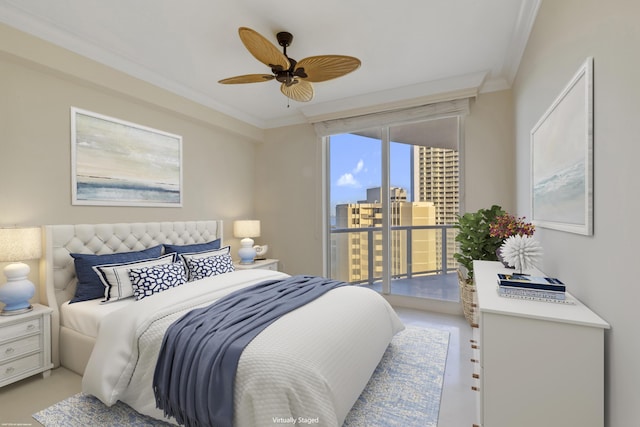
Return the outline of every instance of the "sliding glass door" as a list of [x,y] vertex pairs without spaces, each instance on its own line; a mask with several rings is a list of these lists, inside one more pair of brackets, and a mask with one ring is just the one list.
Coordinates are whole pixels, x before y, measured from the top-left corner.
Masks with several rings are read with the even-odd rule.
[[369,286],[383,293],[451,300],[457,300],[458,296],[455,278],[455,263],[452,256],[455,248],[453,224],[459,209],[458,145],[459,123],[458,116],[442,119],[369,129],[364,131],[332,135],[328,139],[327,171],[328,181],[328,270],[331,277],[353,283]]
[[381,284],[384,272],[384,264],[380,253],[376,253],[382,246],[382,206],[380,202],[380,195],[375,192],[382,187],[382,143],[379,130],[373,130],[365,135],[351,134],[333,135],[329,142],[330,150],[329,167],[330,193],[330,255],[329,264],[331,277],[352,283]]

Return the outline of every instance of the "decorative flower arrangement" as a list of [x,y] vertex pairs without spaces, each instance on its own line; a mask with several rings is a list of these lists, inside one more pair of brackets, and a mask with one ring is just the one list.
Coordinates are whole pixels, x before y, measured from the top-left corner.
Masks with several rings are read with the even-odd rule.
[[[513,263],[508,261],[505,257],[505,245],[508,240],[513,237],[532,237],[535,231],[535,227],[532,223],[526,222],[525,217],[516,217],[511,214],[506,213],[496,217],[491,223],[489,227],[490,236],[504,240],[504,242],[496,251],[496,255],[505,267],[514,267]],[[509,246],[514,250],[523,248],[525,244],[521,239],[512,240]],[[522,269],[522,263],[519,263],[521,272]],[[538,248],[540,243],[535,242]],[[526,243],[528,246],[530,243]],[[524,267],[525,269],[530,267]]]
[[535,231],[535,226],[531,223],[525,221],[525,217],[516,217],[513,215],[507,213],[496,217],[494,221],[490,225],[490,236],[505,239],[511,236],[519,235],[522,236],[532,236]]
[[529,235],[514,234],[506,239],[500,249],[503,260],[510,266],[514,267],[521,273],[525,270],[536,266],[540,261],[542,254],[542,249],[539,242]]

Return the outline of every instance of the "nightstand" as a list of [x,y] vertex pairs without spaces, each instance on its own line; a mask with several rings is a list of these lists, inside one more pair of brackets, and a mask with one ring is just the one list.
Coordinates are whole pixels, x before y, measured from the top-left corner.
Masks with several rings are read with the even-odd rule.
[[23,314],[7,316],[0,316],[0,387],[42,372],[43,377],[47,377],[53,367],[51,360],[51,317],[52,309],[43,305],[35,304],[33,310]]
[[278,271],[278,265],[279,259],[265,259],[263,260],[257,260],[253,262],[255,263],[250,264],[246,264],[234,263],[235,268],[236,270],[255,269],[264,269]]

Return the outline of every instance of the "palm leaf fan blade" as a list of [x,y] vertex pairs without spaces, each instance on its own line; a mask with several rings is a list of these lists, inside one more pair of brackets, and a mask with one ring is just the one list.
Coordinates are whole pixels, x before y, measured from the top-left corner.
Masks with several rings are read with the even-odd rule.
[[267,39],[252,29],[245,27],[240,27],[238,31],[241,40],[249,52],[259,61],[272,68],[278,66],[285,70],[290,67],[290,63],[286,56],[281,52]]
[[[354,71],[360,67],[361,63],[359,59],[350,56],[336,55],[319,55],[305,58],[299,61],[296,66],[296,70],[294,74],[310,82],[321,82],[340,77]],[[304,71],[305,77],[300,73]]]
[[272,80],[276,77],[272,75],[262,74],[249,74],[247,75],[242,75],[228,78],[220,80],[218,83],[225,84],[234,84],[255,83],[262,82]]
[[312,100],[314,95],[314,89],[312,84],[308,82],[301,80],[296,80],[296,82],[290,85],[283,83],[281,86],[281,92],[289,98],[299,102],[307,102]]

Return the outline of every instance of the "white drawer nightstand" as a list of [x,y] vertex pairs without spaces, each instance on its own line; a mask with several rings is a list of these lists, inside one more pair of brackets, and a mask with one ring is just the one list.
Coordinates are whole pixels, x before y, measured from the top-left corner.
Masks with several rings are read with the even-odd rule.
[[51,360],[51,317],[52,309],[35,303],[33,310],[23,314],[8,316],[0,316],[0,387],[33,375],[41,372],[43,377],[47,377],[53,367]]
[[278,271],[278,265],[279,259],[265,259],[263,260],[257,260],[253,262],[255,263],[249,264],[241,264],[237,262],[234,265],[236,270],[253,269],[264,269]]

